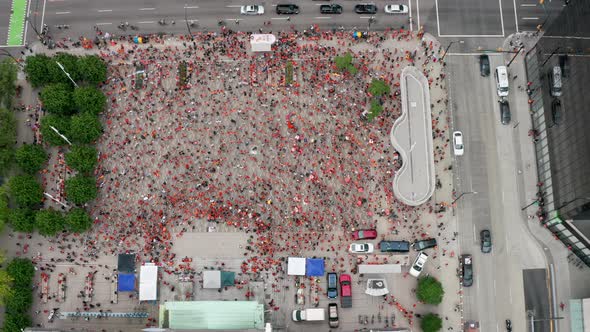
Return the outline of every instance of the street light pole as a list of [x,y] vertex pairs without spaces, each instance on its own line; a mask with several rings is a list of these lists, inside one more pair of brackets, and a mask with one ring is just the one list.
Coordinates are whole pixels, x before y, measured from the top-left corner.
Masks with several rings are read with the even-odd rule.
[[510,61],[506,66],[508,68],[516,58],[520,52],[522,50],[526,47],[522,46],[517,50],[517,51]]
[[[440,60],[440,61],[444,60],[445,56],[447,55],[450,48],[454,43],[458,43],[456,42],[458,41],[451,41],[445,50],[444,54],[443,55]],[[457,42],[461,43],[463,43],[465,42],[461,40]]]
[[68,139],[68,138],[59,132],[54,126],[50,126],[51,129],[58,135],[63,139],[70,145],[72,145],[72,144]]
[[471,191],[469,192],[464,192],[460,194],[462,195],[459,195],[456,199],[451,202],[451,206],[452,205],[461,198],[465,195],[468,194],[477,194],[479,193],[475,191]]
[[188,21],[187,9],[187,5],[186,3],[184,7],[185,21],[189,35],[191,39],[191,41],[194,41],[194,39],[192,35],[192,33],[190,29],[190,25]]
[[71,78],[70,74],[67,72],[66,71],[64,67],[60,62],[56,61],[57,64],[60,68],[66,75],[74,85],[77,89],[78,86],[75,81]]
[[2,50],[2,54],[3,54],[11,58],[18,66],[22,68],[23,66],[18,59],[11,54],[11,53],[4,49],[0,49],[1,52]]

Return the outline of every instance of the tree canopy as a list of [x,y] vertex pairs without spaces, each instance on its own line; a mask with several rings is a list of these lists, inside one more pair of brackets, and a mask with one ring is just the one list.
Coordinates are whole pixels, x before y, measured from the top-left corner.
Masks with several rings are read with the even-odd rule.
[[[7,187],[5,186],[0,186],[0,234],[3,231],[5,224],[9,222],[10,209],[9,206],[9,201],[7,193]],[[2,263],[1,261],[0,264]]]
[[7,313],[5,317],[3,328],[3,332],[7,332],[22,331],[26,328],[31,326],[32,324],[31,318],[25,313]]
[[38,54],[36,55],[28,56],[25,62],[25,66],[24,70],[27,75],[27,78],[33,87],[37,88],[49,83],[52,82],[51,78],[49,75],[48,66],[51,59],[44,54]]
[[74,90],[73,96],[76,107],[80,112],[85,113],[90,113],[96,115],[103,111],[106,105],[106,96],[98,88],[92,87],[79,87]]
[[0,305],[4,305],[6,301],[6,300],[12,293],[12,284],[13,280],[10,276],[4,269],[0,270]]
[[12,107],[12,103],[13,99],[16,94],[16,83],[17,77],[18,67],[14,60],[7,58],[0,62],[0,104],[9,109],[13,108]]
[[6,311],[10,313],[26,313],[31,305],[33,300],[32,296],[32,292],[30,286],[24,287],[14,287],[12,290],[10,295],[5,299],[6,305]]
[[373,99],[372,99],[370,105],[370,107],[369,112],[367,116],[367,120],[371,121],[372,120],[375,118],[380,115],[383,110],[383,108],[379,100]]
[[25,144],[17,149],[16,154],[16,160],[18,164],[22,170],[29,174],[34,174],[38,172],[48,160],[48,156],[42,146],[38,144]]
[[83,80],[91,84],[97,85],[105,81],[107,77],[107,67],[104,61],[99,57],[95,55],[86,55],[78,59],[78,68]]
[[84,209],[80,208],[75,208],[70,210],[66,217],[66,229],[71,232],[76,233],[80,233],[84,232],[89,229],[92,225],[92,219]]
[[32,233],[34,230],[36,222],[35,219],[35,211],[27,208],[19,208],[17,209],[13,209],[9,211],[8,219],[12,227],[16,231],[26,233]]
[[97,149],[91,146],[77,145],[73,145],[70,150],[65,156],[66,162],[68,166],[82,173],[91,173],[94,169],[98,161],[97,156]]
[[43,191],[41,186],[33,176],[27,175],[17,176],[11,177],[8,182],[10,194],[11,196],[19,207],[33,207],[41,203],[43,195]]
[[6,270],[12,279],[14,280],[13,285],[16,287],[30,287],[34,276],[35,272],[32,262],[28,259],[24,258],[15,258],[7,264]]
[[441,283],[433,277],[429,276],[427,277],[423,277],[418,280],[418,286],[416,292],[417,298],[421,301],[428,304],[436,304],[434,305],[441,304],[444,293],[444,291]]
[[62,138],[51,128],[52,126],[58,130],[62,135],[71,140],[70,136],[68,138],[70,127],[70,119],[66,117],[52,114],[47,114],[41,118],[40,131],[43,137],[43,140],[54,146],[61,146],[69,144]]
[[93,177],[84,176],[79,174],[67,180],[66,181],[65,188],[66,194],[68,201],[72,202],[76,204],[83,204],[88,202],[96,198],[97,193],[96,184],[96,179]]
[[424,315],[421,320],[420,325],[423,332],[435,332],[439,331],[442,327],[442,320],[438,315],[431,313],[427,313],[429,314]]
[[3,148],[14,145],[16,138],[16,127],[17,123],[15,118],[13,112],[3,108],[0,108],[0,148]]
[[389,94],[390,92],[390,87],[384,80],[378,79],[373,79],[370,85],[368,90],[370,94],[376,97]]
[[83,113],[73,116],[71,119],[70,130],[69,132],[73,140],[80,143],[87,144],[91,143],[98,139],[102,135],[103,129],[102,125],[99,120],[97,116],[89,113]]
[[58,62],[64,67],[64,69],[70,76],[74,81],[81,81],[81,75],[78,66],[78,57],[74,55],[67,53],[60,53],[51,58],[51,59],[48,63],[48,73],[53,83],[63,83],[69,85],[73,85],[70,80],[61,68],[59,67]]
[[45,86],[42,90],[39,96],[42,102],[45,109],[50,113],[61,115],[72,115],[75,111],[74,105],[72,97],[72,88],[68,84],[64,83],[54,83]]
[[54,236],[65,229],[65,220],[61,212],[51,209],[46,209],[37,212],[35,216],[36,226],[40,234],[46,236]]
[[351,54],[352,53],[347,52],[347,53],[341,56],[336,56],[334,59],[334,63],[337,69],[342,72],[347,71],[352,75],[355,75],[358,71],[358,69],[356,68],[352,62],[353,58]]

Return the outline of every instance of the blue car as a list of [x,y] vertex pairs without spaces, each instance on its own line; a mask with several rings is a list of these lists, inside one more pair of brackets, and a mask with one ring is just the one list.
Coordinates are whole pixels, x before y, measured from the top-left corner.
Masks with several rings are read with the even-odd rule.
[[336,273],[332,272],[331,272],[327,274],[327,294],[328,298],[336,298],[338,295],[337,284],[338,286],[338,278]]

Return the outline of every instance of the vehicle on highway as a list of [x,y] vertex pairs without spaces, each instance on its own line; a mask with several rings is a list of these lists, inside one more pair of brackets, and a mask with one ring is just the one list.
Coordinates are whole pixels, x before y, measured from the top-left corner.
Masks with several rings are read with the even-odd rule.
[[328,5],[321,5],[320,8],[320,12],[323,14],[341,14],[343,10],[342,6],[337,4],[330,4]]
[[276,12],[277,14],[281,14],[292,15],[299,14],[300,11],[298,6],[294,4],[278,4],[276,7]]
[[350,253],[356,253],[360,254],[367,253],[372,253],[374,250],[374,245],[370,243],[352,243],[349,248]]
[[560,97],[562,94],[562,74],[561,67],[559,66],[554,66],[551,72],[548,73],[550,93],[552,97]]
[[389,4],[391,5],[386,5],[384,8],[385,13],[392,14],[403,14],[408,13],[408,6],[400,4]]
[[373,239],[377,238],[377,231],[374,229],[369,229],[367,230],[358,230],[353,232],[352,235],[352,236],[354,240],[368,239]]
[[325,320],[325,309],[321,308],[305,308],[307,309],[298,310],[294,310],[292,313],[292,320],[296,322],[303,321],[321,321]]
[[428,258],[427,254],[423,252],[419,252],[414,262],[411,267],[409,272],[411,276],[418,277],[422,271],[425,264]]
[[379,242],[378,246],[380,251],[383,252],[396,252],[405,253],[410,251],[410,243],[407,241],[389,241],[385,240],[380,242]]
[[454,154],[457,156],[462,156],[464,153],[463,136],[461,131],[454,131],[453,134],[453,146]]
[[483,230],[480,232],[480,236],[481,248],[482,253],[490,253],[492,249],[492,245],[491,232],[488,230]]
[[507,332],[512,332],[512,324],[510,319],[506,319],[505,323]]
[[489,76],[490,72],[490,63],[489,58],[487,54],[481,54],[479,58],[480,68],[480,72],[481,76],[485,77]]
[[511,116],[509,104],[507,100],[503,99],[499,100],[501,122],[504,126],[505,125],[509,124],[511,120]]
[[347,274],[341,274],[340,277],[340,287],[341,307],[344,308],[351,308],[352,306],[352,288],[351,290],[352,281],[351,276]]
[[375,4],[367,3],[362,3],[364,4],[359,4],[355,5],[354,9],[355,13],[360,14],[376,14],[378,10],[376,5]]
[[558,125],[561,123],[562,115],[562,111],[561,102],[558,98],[554,98],[552,102],[551,109],[552,115],[553,125]]
[[264,7],[260,5],[248,5],[246,6],[241,6],[241,7],[240,11],[242,15],[263,15],[264,13]]
[[328,307],[328,314],[329,326],[333,328],[337,328],[339,325],[338,307],[336,303],[330,303]]
[[419,241],[416,241],[413,245],[414,250],[419,251],[421,251],[427,249],[432,248],[437,246],[437,242],[436,239],[432,238],[428,239],[422,240]]
[[338,283],[338,278],[337,273],[331,272],[327,274],[327,297],[330,298],[336,298],[338,295],[338,289],[337,291]]
[[472,256],[470,255],[463,255],[459,258],[461,258],[461,280],[464,287],[469,287],[473,285],[473,275]]
[[495,76],[498,96],[503,97],[507,97],[509,94],[509,85],[507,67],[505,66],[498,66],[495,71]]

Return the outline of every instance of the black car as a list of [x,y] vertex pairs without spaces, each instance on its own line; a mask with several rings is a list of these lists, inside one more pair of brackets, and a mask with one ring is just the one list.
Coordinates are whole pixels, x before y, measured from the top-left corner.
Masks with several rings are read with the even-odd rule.
[[276,13],[279,14],[285,14],[290,15],[299,14],[299,6],[298,6],[294,4],[278,4],[276,7]]
[[490,253],[492,249],[492,245],[491,234],[489,230],[482,230],[480,233],[481,249],[482,253]]
[[464,287],[469,287],[473,285],[473,275],[472,256],[470,255],[462,255],[461,258],[461,280]]
[[328,5],[321,5],[320,8],[320,12],[323,14],[341,14],[343,10],[341,5],[335,4],[330,4]]
[[561,101],[557,98],[552,101],[551,109],[552,111],[552,115],[553,125],[559,125],[561,122],[562,114]]
[[417,251],[421,251],[427,249],[432,248],[437,246],[437,242],[436,239],[432,238],[429,239],[417,241],[413,244],[413,248]]
[[480,62],[480,72],[481,76],[486,77],[490,75],[490,63],[488,55],[484,54],[479,56],[481,57],[479,58]]
[[378,10],[376,5],[374,4],[357,4],[354,9],[355,13],[360,14],[376,14]]
[[507,100],[503,99],[499,101],[500,107],[501,124],[505,125],[509,124],[511,120],[511,116],[509,104]]

